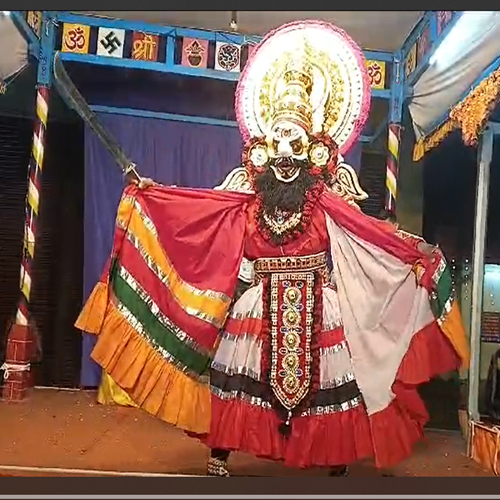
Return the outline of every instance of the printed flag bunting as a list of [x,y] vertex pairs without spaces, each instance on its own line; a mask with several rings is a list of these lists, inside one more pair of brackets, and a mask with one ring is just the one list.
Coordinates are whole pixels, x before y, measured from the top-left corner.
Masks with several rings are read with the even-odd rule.
[[221,71],[236,72],[240,72],[241,54],[241,48],[239,45],[225,42],[220,42],[216,42],[215,69]]
[[208,40],[188,38],[183,38],[181,64],[185,66],[196,68],[206,68],[208,60],[208,50],[209,44]]
[[430,49],[430,28],[428,24],[423,31],[417,42],[417,63],[420,64],[420,63]]
[[63,27],[63,34],[61,51],[75,53],[84,54],[88,53],[90,37],[90,27],[85,25],[75,24],[69,24],[65,23]]
[[448,24],[449,23],[453,16],[454,11],[438,11],[437,14],[437,32],[438,36],[440,35],[443,30]]
[[407,56],[405,63],[405,76],[409,76],[415,70],[417,62],[417,44],[415,43],[410,50]]
[[134,32],[132,39],[132,59],[147,61],[158,61],[159,39],[159,35],[153,35],[141,32]]
[[385,89],[385,81],[386,65],[384,61],[367,60],[366,63],[367,70],[370,83],[372,89]]
[[42,17],[42,13],[39,11],[29,11],[27,12],[26,21],[27,23],[37,36],[39,39],[41,34]]
[[99,56],[122,58],[123,56],[125,35],[125,30],[101,27],[98,32],[97,46],[97,50],[96,54]]

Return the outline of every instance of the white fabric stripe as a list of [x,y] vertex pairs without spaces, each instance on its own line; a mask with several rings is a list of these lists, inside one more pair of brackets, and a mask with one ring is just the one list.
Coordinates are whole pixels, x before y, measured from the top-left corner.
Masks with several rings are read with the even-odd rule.
[[261,379],[261,341],[257,337],[244,335],[233,340],[235,336],[230,339],[223,337],[220,343],[212,363],[212,368],[230,375],[240,374],[247,375],[257,380]]
[[[217,370],[231,375],[238,374],[245,374],[260,381],[261,375],[260,361],[261,355],[261,342],[256,335],[261,332],[248,332],[242,331],[238,336],[225,331],[222,336],[221,340],[212,363],[212,367]],[[347,348],[344,343],[322,352],[320,360],[321,382],[325,387],[331,387],[352,376],[352,368]],[[241,320],[248,318],[262,318],[262,298],[263,286],[259,284],[247,290],[236,303],[230,313],[230,318]],[[342,325],[339,302],[337,292],[329,287],[323,287],[323,331],[331,330]],[[340,349],[345,352],[333,353]]]
[[344,384],[354,379],[353,368],[349,352],[345,340],[343,342],[332,347],[321,350],[320,359],[320,389],[330,389]]
[[261,282],[259,284],[248,289],[243,294],[234,305],[229,315],[230,318],[241,320],[245,318],[262,318],[262,313],[263,309],[262,300],[263,286]]
[[338,294],[333,288],[329,287],[323,287],[323,294],[322,298],[323,306],[323,330],[326,331],[332,330],[342,325],[342,320],[338,298]]
[[[247,375],[257,380],[260,380],[261,374],[261,341],[257,336],[260,332],[250,332],[242,331],[237,335],[233,335],[225,331],[223,334],[212,363],[212,368],[230,375],[240,374]],[[245,291],[238,301],[234,305],[229,317],[240,321],[246,318],[262,318],[262,292],[263,290],[262,283]]]
[[402,360],[414,335],[433,321],[427,290],[417,287],[412,267],[381,249],[360,239],[338,227],[331,218],[326,217],[334,265],[345,336],[351,352],[354,374],[370,415],[386,408],[394,397],[391,388]]

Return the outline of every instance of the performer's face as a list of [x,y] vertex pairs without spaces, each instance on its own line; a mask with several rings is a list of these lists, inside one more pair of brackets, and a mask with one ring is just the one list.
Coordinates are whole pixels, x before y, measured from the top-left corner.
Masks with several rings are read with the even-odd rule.
[[296,180],[300,174],[300,170],[308,156],[309,142],[308,136],[306,132],[301,126],[289,121],[282,120],[276,123],[271,130],[266,140],[268,148],[269,165],[273,172],[277,180],[286,183],[290,183]]

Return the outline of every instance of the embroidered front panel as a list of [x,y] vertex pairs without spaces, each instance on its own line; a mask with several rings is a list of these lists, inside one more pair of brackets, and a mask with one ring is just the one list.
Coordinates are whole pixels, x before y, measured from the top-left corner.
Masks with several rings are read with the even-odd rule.
[[314,304],[314,273],[310,272],[303,273],[271,273],[270,307],[271,317],[271,385],[275,395],[284,408],[291,410],[297,406],[307,394],[311,384],[311,344]]
[[256,273],[261,274],[277,272],[303,272],[321,269],[327,266],[327,259],[325,251],[314,255],[298,256],[274,257],[257,259],[254,263],[254,268]]

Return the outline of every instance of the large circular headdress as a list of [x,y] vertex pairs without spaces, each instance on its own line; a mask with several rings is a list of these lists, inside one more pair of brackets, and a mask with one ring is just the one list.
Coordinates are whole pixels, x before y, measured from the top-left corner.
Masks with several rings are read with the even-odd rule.
[[237,89],[235,106],[237,119],[242,136],[245,141],[252,137],[266,136],[277,113],[282,113],[277,108],[291,68],[306,67],[312,81],[310,92],[310,105],[312,109],[312,133],[326,133],[335,141],[341,154],[345,153],[361,134],[369,113],[370,103],[370,86],[363,54],[355,42],[342,30],[329,23],[318,21],[301,21],[287,24],[268,34],[254,50],[240,78]]

